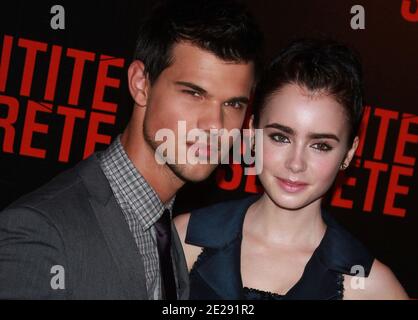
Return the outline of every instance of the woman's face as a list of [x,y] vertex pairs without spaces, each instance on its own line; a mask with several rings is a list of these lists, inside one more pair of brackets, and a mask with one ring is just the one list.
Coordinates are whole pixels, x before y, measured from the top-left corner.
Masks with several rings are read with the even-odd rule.
[[280,207],[291,210],[300,209],[320,200],[331,186],[343,162],[348,165],[354,153],[358,143],[357,137],[351,148],[348,147],[349,125],[344,109],[332,96],[322,92],[314,93],[295,84],[288,84],[268,99],[260,117],[258,128],[263,129],[263,170],[259,177],[264,189],[274,203]]

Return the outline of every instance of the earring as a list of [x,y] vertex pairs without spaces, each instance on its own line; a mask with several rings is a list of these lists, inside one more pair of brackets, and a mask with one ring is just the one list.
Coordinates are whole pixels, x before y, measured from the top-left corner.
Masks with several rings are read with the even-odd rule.
[[342,163],[340,166],[341,171],[342,170],[345,170],[348,166],[346,163]]

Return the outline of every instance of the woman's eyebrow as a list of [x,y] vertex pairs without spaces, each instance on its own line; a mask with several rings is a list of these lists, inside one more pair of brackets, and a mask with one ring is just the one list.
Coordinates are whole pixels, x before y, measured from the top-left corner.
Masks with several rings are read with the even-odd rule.
[[309,138],[314,139],[332,139],[338,141],[336,142],[340,142],[340,140],[335,134],[329,133],[310,133],[309,136]]
[[278,129],[289,134],[294,135],[295,131],[291,128],[287,126],[282,125],[278,123],[273,123],[266,125],[265,128],[271,128]]
[[[336,142],[340,142],[340,140],[335,134],[331,133],[309,133],[308,136],[311,139],[332,139],[338,141]],[[290,127],[277,123],[273,123],[266,125],[265,128],[272,128],[280,130],[291,135],[295,135],[295,130]]]

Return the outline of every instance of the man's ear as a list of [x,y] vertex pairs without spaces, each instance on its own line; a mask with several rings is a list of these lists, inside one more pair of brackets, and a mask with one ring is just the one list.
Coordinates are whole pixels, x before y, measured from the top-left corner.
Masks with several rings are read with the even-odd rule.
[[130,65],[128,69],[128,85],[130,93],[135,102],[135,104],[141,107],[146,107],[148,98],[148,93],[149,87],[148,80],[147,76],[145,72],[145,67],[142,61],[138,60],[134,60]]
[[251,143],[250,144],[250,148],[253,149],[254,149],[255,140],[255,136],[254,119],[254,115],[251,115],[250,119],[249,120],[250,139]]
[[341,165],[341,169],[343,170],[347,168],[352,160],[357,149],[359,142],[359,138],[360,137],[356,136],[353,141],[351,148],[348,151],[346,155],[342,164]]
[[254,130],[254,115],[252,114],[249,119],[249,129]]

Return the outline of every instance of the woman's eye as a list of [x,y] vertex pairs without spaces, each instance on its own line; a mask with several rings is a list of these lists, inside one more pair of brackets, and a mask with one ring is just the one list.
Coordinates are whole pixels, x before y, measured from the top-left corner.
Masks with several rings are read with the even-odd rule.
[[285,136],[281,134],[275,133],[270,135],[269,134],[270,139],[271,139],[276,142],[283,143],[288,143],[290,142],[288,138]]
[[317,143],[313,145],[313,148],[318,150],[321,151],[326,151],[324,152],[331,151],[333,149],[329,144],[325,143]]

